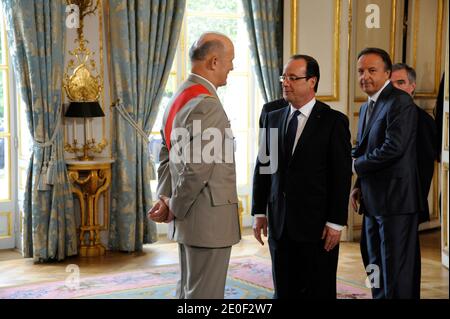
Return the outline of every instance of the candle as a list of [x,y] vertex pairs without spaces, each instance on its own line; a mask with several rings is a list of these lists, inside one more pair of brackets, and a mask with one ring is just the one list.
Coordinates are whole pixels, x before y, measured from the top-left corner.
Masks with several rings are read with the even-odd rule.
[[88,126],[88,140],[91,140],[93,138],[93,134],[92,121],[93,120],[89,119]]
[[76,122],[76,119],[73,119],[72,122],[72,142],[74,142],[77,138]]
[[64,122],[65,126],[64,124],[64,135],[65,143],[70,143],[71,139],[71,135],[70,132],[71,134],[70,124],[66,119]]

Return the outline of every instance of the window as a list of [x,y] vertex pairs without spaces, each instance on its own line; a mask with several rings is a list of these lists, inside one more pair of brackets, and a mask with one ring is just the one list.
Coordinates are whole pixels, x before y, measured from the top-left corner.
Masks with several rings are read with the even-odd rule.
[[16,201],[15,180],[16,175],[15,146],[15,124],[14,122],[15,110],[12,106],[13,99],[12,76],[9,63],[6,38],[5,19],[0,5],[0,248],[13,248],[15,245],[14,229]]
[[[161,128],[163,115],[168,103],[182,81],[186,79],[190,71],[189,49],[194,41],[203,33],[207,31],[215,31],[223,33],[230,37],[234,44],[235,48],[234,70],[229,74],[227,85],[218,89],[218,94],[230,119],[232,129],[236,139],[236,163],[238,192],[244,208],[244,214],[249,212],[252,171],[252,164],[256,156],[257,146],[254,142],[257,136],[255,128],[262,104],[262,99],[252,69],[250,54],[248,34],[245,23],[242,3],[238,0],[187,0],[185,16],[175,59],[161,104],[160,109],[150,139],[151,152],[157,165],[158,161],[157,156],[161,139],[159,132]],[[156,188],[157,181],[152,181],[152,190]]]
[[0,185],[2,185],[2,190],[0,193],[0,201],[10,200],[11,191],[11,185],[10,164],[11,154],[10,150],[11,142],[10,121],[9,92],[8,88],[9,72],[7,57],[4,20],[2,17],[0,25]]

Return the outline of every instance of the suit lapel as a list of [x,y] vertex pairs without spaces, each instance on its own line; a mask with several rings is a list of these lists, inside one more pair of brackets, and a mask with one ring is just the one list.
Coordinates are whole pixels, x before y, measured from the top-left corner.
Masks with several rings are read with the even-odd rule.
[[[364,130],[362,139],[364,139],[368,134],[373,124],[376,120],[377,119],[380,112],[383,108],[383,106],[384,102],[379,98],[375,104],[374,109],[370,118],[367,124],[364,128]],[[367,110],[368,108],[366,106],[366,110],[365,114],[364,119],[365,121]]]
[[[376,103],[375,104],[373,112],[366,127],[364,128],[364,132],[361,141],[365,139],[374,123],[382,112],[384,108],[384,104],[386,103],[386,97],[390,95],[393,87],[391,83],[389,83],[383,90],[380,95]],[[367,106],[365,109],[364,116],[364,121],[366,116],[367,110]]]
[[280,151],[279,155],[283,155],[283,159],[284,158],[285,150],[285,142],[286,128],[287,122],[290,112],[290,106],[289,106],[285,108],[281,117],[282,124],[281,122],[281,132],[279,132],[280,147]]
[[295,147],[294,153],[292,157],[290,163],[300,152],[300,151],[306,142],[310,140],[315,135],[313,134],[320,125],[321,113],[323,109],[322,105],[316,102],[312,110],[304,128]]
[[368,103],[367,102],[361,106],[360,113],[360,118],[358,124],[358,135],[357,137],[360,144],[361,144],[363,134],[365,119],[366,121]]

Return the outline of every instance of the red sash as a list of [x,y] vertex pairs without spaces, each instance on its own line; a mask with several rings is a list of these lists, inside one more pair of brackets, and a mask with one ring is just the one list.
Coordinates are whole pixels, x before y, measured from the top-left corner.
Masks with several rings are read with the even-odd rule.
[[201,84],[197,84],[191,86],[187,88],[182,92],[181,92],[173,103],[171,107],[169,112],[164,130],[165,139],[166,141],[166,146],[170,152],[171,145],[170,138],[172,130],[173,124],[174,119],[177,113],[191,100],[202,94],[211,95],[209,91]]

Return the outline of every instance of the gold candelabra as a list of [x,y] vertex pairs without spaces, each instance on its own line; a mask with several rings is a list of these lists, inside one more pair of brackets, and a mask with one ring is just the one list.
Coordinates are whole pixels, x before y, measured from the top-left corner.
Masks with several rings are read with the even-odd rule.
[[[96,153],[100,154],[108,144],[107,139],[102,139],[101,143],[97,143],[94,138],[89,139],[85,138],[83,146],[75,138],[72,143],[65,143],[64,150],[69,153],[74,153],[76,157],[80,160],[86,161],[89,160],[93,160],[94,157],[89,155],[90,152]],[[80,156],[76,155],[81,152],[83,154]]]

